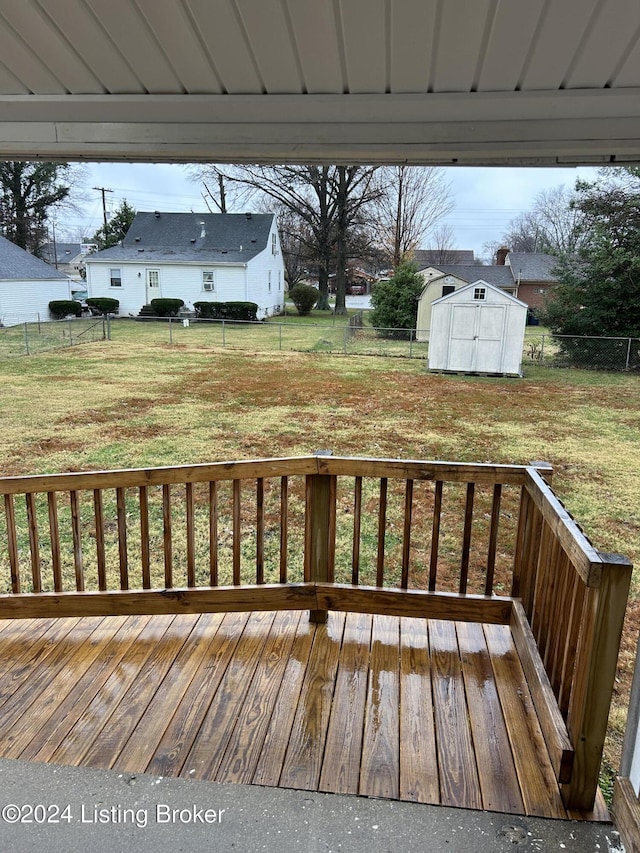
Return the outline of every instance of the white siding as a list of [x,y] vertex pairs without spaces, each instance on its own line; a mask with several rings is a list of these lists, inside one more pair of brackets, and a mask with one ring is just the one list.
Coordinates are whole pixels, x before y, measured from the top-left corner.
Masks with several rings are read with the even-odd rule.
[[6,326],[14,325],[24,322],[46,321],[50,320],[48,305],[50,301],[70,299],[70,281],[54,279],[56,280],[22,280],[0,281],[0,323]]
[[[159,270],[160,297],[181,298],[190,310],[196,301],[251,301],[259,304],[258,318],[278,312],[284,303],[284,267],[277,232],[274,225],[272,233],[276,233],[276,255],[272,251],[271,234],[266,248],[245,265],[188,264],[170,263],[147,264],[126,262],[87,260],[87,285],[89,296],[110,296],[120,301],[119,316],[137,315],[147,300],[146,282],[148,270]],[[214,272],[214,291],[204,291],[202,272],[210,270]],[[121,269],[122,287],[110,287],[110,272],[112,268]],[[269,272],[271,272],[271,292],[269,292]]]
[[[520,374],[523,342],[526,320],[527,306],[500,290],[482,281],[477,281],[434,302],[432,308],[432,324],[429,346],[429,369],[470,373]],[[475,290],[484,290],[484,298],[480,300],[474,298]]]

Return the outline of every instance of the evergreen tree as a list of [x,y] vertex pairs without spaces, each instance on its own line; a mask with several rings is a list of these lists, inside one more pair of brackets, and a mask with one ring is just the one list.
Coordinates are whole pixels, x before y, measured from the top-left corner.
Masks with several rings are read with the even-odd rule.
[[371,301],[373,308],[370,315],[370,323],[379,330],[382,336],[409,339],[411,330],[416,328],[418,301],[425,283],[415,263],[404,261],[397,268],[392,278],[374,285]]
[[132,223],[137,211],[124,198],[106,225],[106,230],[104,225],[98,229],[91,239],[91,242],[97,243],[101,250],[114,246],[124,239],[128,230]]

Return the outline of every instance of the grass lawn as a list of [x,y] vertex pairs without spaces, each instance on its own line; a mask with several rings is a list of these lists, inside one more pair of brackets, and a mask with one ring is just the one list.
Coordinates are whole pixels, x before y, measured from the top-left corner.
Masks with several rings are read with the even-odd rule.
[[[150,329],[136,339],[115,333],[113,341],[3,361],[0,394],[3,430],[3,475],[145,466],[306,454],[328,447],[336,454],[507,463],[547,460],[554,465],[554,489],[600,550],[623,553],[640,565],[640,392],[638,376],[527,367],[525,379],[500,379],[429,375],[422,360],[353,358],[322,353],[256,352],[209,346],[188,336],[170,346]],[[635,578],[629,608],[606,754],[608,767],[617,768],[638,630],[639,583]]]

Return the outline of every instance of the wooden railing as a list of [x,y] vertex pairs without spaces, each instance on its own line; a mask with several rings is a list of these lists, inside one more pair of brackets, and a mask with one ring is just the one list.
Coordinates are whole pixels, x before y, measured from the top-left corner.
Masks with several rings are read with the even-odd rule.
[[309,609],[313,620],[323,622],[328,610],[352,610],[510,625],[568,808],[590,809],[595,794],[631,569],[627,559],[597,552],[549,488],[551,469],[542,463],[519,466],[341,458],[319,455],[301,458],[0,479],[0,492],[4,497],[4,545],[0,557],[0,618],[275,609]]

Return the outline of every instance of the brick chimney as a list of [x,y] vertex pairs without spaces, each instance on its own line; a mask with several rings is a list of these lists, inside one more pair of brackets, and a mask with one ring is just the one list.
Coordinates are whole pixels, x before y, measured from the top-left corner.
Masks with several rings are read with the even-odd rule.
[[498,248],[496,252],[496,265],[505,265],[506,256],[510,251],[508,247],[503,246]]

